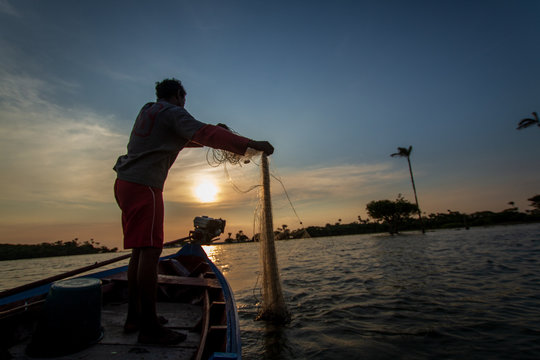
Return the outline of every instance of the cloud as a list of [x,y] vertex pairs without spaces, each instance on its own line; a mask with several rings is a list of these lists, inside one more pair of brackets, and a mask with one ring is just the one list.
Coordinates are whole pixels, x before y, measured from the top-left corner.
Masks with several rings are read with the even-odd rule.
[[35,204],[59,204],[83,207],[96,203],[104,203],[111,202],[111,192],[114,175],[112,168],[117,156],[124,151],[127,137],[113,130],[114,117],[100,114],[87,110],[65,108],[45,100],[50,83],[24,75],[17,75],[1,71],[0,77],[0,159],[3,170],[0,179],[2,190],[0,197],[1,202],[26,202]]
[[20,13],[12,6],[8,0],[0,0],[0,13],[3,13],[11,16],[20,17]]
[[[390,162],[378,164],[351,164],[303,168],[287,168],[281,169],[271,166],[271,187],[273,196],[280,201],[285,198],[285,191],[296,202],[316,202],[330,199],[334,201],[341,200],[354,199],[364,196],[373,196],[380,193],[388,193],[388,183],[407,180],[407,173],[393,170]],[[216,167],[210,167],[206,161],[204,150],[196,149],[183,152],[171,170],[165,189],[167,201],[194,206],[198,200],[193,196],[191,190],[195,185],[203,180],[210,179],[220,187],[219,199],[221,203],[216,205],[226,208],[228,203],[232,206],[252,204],[258,193],[258,187],[261,183],[261,174],[257,159],[249,164],[240,166],[229,165]],[[396,197],[398,192],[386,195],[388,197]]]
[[[337,199],[354,198],[364,195],[378,193],[382,191],[383,187],[387,190],[388,184],[404,178],[403,172],[398,172],[394,171],[390,163],[380,163],[378,164],[352,164],[318,167],[314,167],[306,169],[285,169],[281,172],[285,175],[282,177],[276,174],[276,177],[281,180],[289,193],[299,200]],[[275,186],[280,187],[279,182]]]

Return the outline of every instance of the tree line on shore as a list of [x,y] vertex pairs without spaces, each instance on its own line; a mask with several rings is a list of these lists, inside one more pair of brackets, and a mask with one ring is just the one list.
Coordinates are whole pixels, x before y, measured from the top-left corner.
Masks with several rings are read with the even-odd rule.
[[10,260],[30,258],[37,258],[58,256],[75,255],[103,253],[115,252],[119,249],[115,248],[110,249],[105,246],[100,246],[99,242],[96,242],[92,239],[79,244],[79,239],[77,238],[67,242],[59,241],[52,243],[44,243],[32,245],[8,244],[0,244],[0,260]]
[[[447,228],[467,228],[475,226],[487,226],[507,224],[519,224],[540,222],[540,194],[528,199],[534,209],[520,212],[513,202],[509,202],[510,207],[500,212],[482,211],[469,214],[449,210],[445,213],[434,213],[417,218],[412,216],[418,212],[417,205],[409,202],[399,195],[395,201],[387,200],[372,201],[365,206],[370,218],[363,219],[358,215],[358,221],[346,224],[339,219],[333,224],[328,223],[324,226],[311,226],[294,230],[289,229],[288,225],[283,225],[274,232],[276,240],[284,240],[311,237],[322,237],[389,232],[391,234],[397,234],[401,231],[446,229]],[[117,247],[110,249],[91,239],[82,243],[76,238],[68,242],[58,241],[54,243],[44,243],[33,245],[22,245],[0,244],[0,260],[10,260],[30,258],[117,252]],[[235,239],[231,238],[232,233],[228,233],[229,242],[238,242],[257,241],[257,235],[250,239],[240,230],[236,235]]]
[[397,234],[401,231],[446,229],[447,228],[463,228],[467,229],[474,226],[487,226],[509,224],[516,224],[540,222],[540,194],[527,200],[531,201],[531,206],[535,209],[521,213],[513,202],[509,202],[510,207],[500,212],[486,211],[481,211],[468,214],[450,210],[445,213],[434,213],[417,218],[411,216],[417,213],[417,206],[399,196],[395,201],[387,200],[373,201],[367,204],[366,209],[371,218],[363,219],[359,216],[357,221],[343,225],[340,218],[335,224],[328,223],[324,226],[311,226],[291,231],[284,225],[280,231],[276,231],[276,239],[292,239],[305,237],[305,231],[312,237],[318,237],[363,234],[387,232],[391,234]]
[[[394,201],[386,200],[372,201],[366,207],[371,218],[362,219],[359,215],[357,221],[345,224],[339,219],[333,224],[328,223],[324,226],[311,226],[294,230],[290,230],[287,225],[283,225],[274,232],[277,240],[284,240],[311,237],[320,237],[378,233],[388,232],[395,235],[400,231],[445,229],[450,228],[467,228],[475,226],[488,226],[506,224],[516,224],[540,222],[540,194],[529,199],[532,203],[534,210],[522,212],[510,202],[511,207],[500,212],[482,211],[469,214],[449,210],[445,213],[434,213],[423,216],[422,220],[410,216],[417,212],[416,205],[408,202],[400,196]],[[32,258],[117,252],[117,247],[110,249],[91,239],[82,243],[76,238],[68,242],[58,241],[54,243],[44,243],[33,245],[0,244],[0,260],[10,260]],[[256,236],[251,240],[240,231],[232,242],[257,241]]]

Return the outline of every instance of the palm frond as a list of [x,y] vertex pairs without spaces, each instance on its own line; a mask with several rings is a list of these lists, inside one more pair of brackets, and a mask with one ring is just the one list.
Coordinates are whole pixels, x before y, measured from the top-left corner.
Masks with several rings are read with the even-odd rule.
[[536,124],[538,123],[538,120],[527,118],[525,118],[520,121],[517,128],[518,130],[523,129]]
[[393,157],[399,156],[400,157],[409,157],[412,151],[412,146],[409,146],[409,148],[399,147],[397,148],[399,152],[391,154],[390,156]]
[[537,124],[539,127],[540,125],[540,121],[536,112],[533,112],[532,114],[534,118],[526,118],[521,120],[518,124],[518,125],[517,129],[520,130],[531,126]]

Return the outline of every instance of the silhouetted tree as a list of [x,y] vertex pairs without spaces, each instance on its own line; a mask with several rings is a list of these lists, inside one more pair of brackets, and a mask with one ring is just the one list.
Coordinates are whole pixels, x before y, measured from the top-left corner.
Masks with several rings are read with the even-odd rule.
[[534,207],[536,212],[540,212],[540,195],[536,195],[532,197],[527,200],[531,202],[531,204],[530,206]]
[[423,222],[419,205],[417,195],[414,179],[413,174],[410,158],[410,156],[412,152],[412,146],[407,147],[409,148],[398,147],[398,152],[396,153],[391,154],[391,157],[405,157],[407,158],[410,174],[417,209],[420,222],[422,229],[422,233],[425,233]]
[[275,239],[278,240],[289,239],[290,237],[291,232],[289,228],[288,230],[288,225],[284,224],[283,224],[281,228],[277,228],[277,232],[275,232]]
[[389,226],[389,231],[391,234],[398,233],[398,229],[401,222],[405,219],[409,217],[411,213],[417,212],[418,208],[417,206],[405,200],[400,195],[395,201],[387,200],[372,201],[365,206],[368,213],[372,218],[386,222]]
[[507,211],[518,211],[518,207],[515,206],[515,202],[513,201],[512,201],[508,202],[508,206],[509,204],[511,207],[511,208],[504,210]]
[[235,237],[237,242],[244,242],[244,241],[248,240],[248,238],[243,232],[243,230],[239,230],[236,235]]

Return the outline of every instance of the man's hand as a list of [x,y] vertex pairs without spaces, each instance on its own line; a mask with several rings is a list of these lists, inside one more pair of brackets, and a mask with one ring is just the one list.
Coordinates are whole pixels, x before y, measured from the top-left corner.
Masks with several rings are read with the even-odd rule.
[[267,141],[258,141],[250,140],[250,141],[247,146],[256,150],[262,151],[268,156],[274,153],[274,147]]

